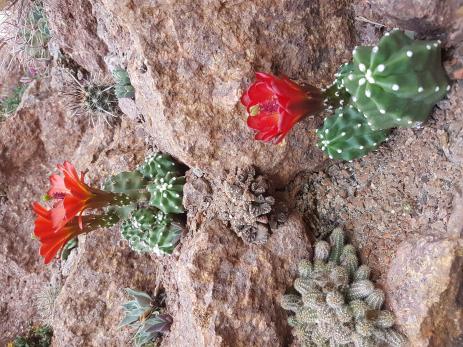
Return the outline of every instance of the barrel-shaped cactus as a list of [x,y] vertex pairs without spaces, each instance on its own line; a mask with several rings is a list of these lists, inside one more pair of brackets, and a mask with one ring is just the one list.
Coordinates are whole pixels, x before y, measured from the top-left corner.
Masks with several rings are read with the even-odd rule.
[[360,112],[351,105],[343,108],[337,109],[333,115],[326,118],[323,127],[317,130],[317,134],[318,138],[317,147],[321,148],[331,159],[336,159],[351,160],[359,158],[378,148],[379,145],[386,140],[390,130],[374,130],[370,127],[371,123],[364,114]]
[[170,155],[163,153],[158,152],[146,158],[145,162],[137,169],[148,179],[153,179],[157,177],[163,177],[170,173],[177,175],[179,174],[180,170],[178,166]]
[[303,260],[299,265],[299,276],[294,283],[294,288],[298,294],[287,294],[282,297],[281,304],[283,308],[293,313],[288,319],[289,325],[293,327],[293,333],[303,346],[344,346],[348,347],[369,346],[381,346],[386,345],[395,347],[404,346],[406,342],[406,337],[393,328],[394,322],[394,315],[389,311],[381,309],[384,302],[384,293],[369,280],[369,268],[365,265],[360,265],[354,247],[345,243],[345,235],[341,228],[336,228],[331,235],[328,241],[316,241],[313,261]]
[[411,127],[425,120],[429,115],[433,107],[449,90],[449,83],[441,62],[441,49],[439,41],[425,41],[413,40],[400,30],[395,30],[385,35],[379,42],[377,46],[371,47],[364,46],[356,47],[353,52],[353,66],[351,71],[342,78],[346,90],[351,96],[351,103],[365,115],[373,130],[388,129],[394,127]]
[[129,242],[130,247],[137,252],[152,252],[160,255],[171,254],[180,239],[182,228],[180,224],[175,222],[172,216],[166,214],[154,208],[142,208],[133,212],[130,217],[123,222],[121,230],[122,237]]

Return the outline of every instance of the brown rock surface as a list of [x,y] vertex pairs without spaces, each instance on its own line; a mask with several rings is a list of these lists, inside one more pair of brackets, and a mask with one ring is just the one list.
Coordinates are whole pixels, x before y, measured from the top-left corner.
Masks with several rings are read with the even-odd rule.
[[283,294],[294,277],[298,261],[309,256],[310,248],[304,226],[298,215],[292,215],[286,224],[277,230],[264,246],[247,245],[218,219],[205,222],[198,231],[183,241],[178,260],[171,267],[168,290],[176,296],[170,307],[175,307],[174,317],[183,317],[175,321],[163,346],[284,346],[289,340],[285,313],[279,306],[279,297]]
[[416,241],[406,241],[400,244],[391,264],[387,277],[387,289],[390,294],[389,299],[390,304],[396,313],[397,322],[408,334],[411,345],[416,346],[458,346],[463,332],[462,322],[463,312],[461,305],[461,291],[463,258],[461,254],[461,243],[449,240],[435,241],[430,238],[423,238]]

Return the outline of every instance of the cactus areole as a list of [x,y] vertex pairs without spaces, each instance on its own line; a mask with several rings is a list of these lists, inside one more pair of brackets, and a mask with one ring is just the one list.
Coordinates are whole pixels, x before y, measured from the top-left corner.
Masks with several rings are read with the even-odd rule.
[[245,92],[241,98],[241,102],[246,108],[248,113],[247,124],[249,127],[257,131],[254,139],[266,142],[280,143],[296,123],[306,116],[321,111],[323,107],[320,90],[312,86],[301,86],[293,82],[284,76],[278,77],[269,74],[258,72],[256,75],[256,80]]

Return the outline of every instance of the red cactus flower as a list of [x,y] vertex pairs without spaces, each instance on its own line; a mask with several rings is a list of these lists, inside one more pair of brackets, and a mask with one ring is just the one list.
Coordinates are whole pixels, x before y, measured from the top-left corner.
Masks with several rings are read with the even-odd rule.
[[90,208],[99,208],[114,204],[127,203],[128,197],[120,194],[116,194],[91,187],[84,183],[84,173],[79,176],[74,166],[70,163],[66,161],[63,165],[57,165],[58,169],[62,172],[63,176],[52,174],[50,178],[51,187],[48,192],[48,196],[54,199],[55,203],[50,212],[50,217],[54,228],[59,228],[64,226],[65,224],[76,216],[79,216],[78,223],[82,226],[81,217],[84,210]]
[[286,135],[297,122],[309,114],[318,112],[322,110],[323,106],[320,90],[312,86],[300,86],[284,76],[278,77],[269,74],[258,72],[256,75],[256,80],[241,97],[241,102],[247,109],[248,115],[247,124],[249,127],[258,131],[254,139],[267,142],[280,143]]
[[118,220],[117,215],[90,215],[79,218],[74,218],[63,226],[56,228],[53,225],[52,214],[52,210],[48,210],[38,203],[33,203],[33,209],[37,216],[35,224],[34,234],[41,244],[40,250],[40,254],[44,259],[44,263],[47,264],[52,260],[68,241],[83,233],[87,233],[100,227],[107,227],[115,224]]

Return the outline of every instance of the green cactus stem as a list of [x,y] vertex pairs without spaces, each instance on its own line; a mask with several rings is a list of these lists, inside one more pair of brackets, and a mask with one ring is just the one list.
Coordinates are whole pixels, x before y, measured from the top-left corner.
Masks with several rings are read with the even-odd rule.
[[137,252],[152,252],[161,255],[171,254],[179,241],[182,231],[180,224],[176,223],[172,217],[154,208],[142,208],[133,212],[130,217],[123,222],[121,230],[122,237],[129,242],[130,247]]
[[184,213],[183,202],[183,187],[185,183],[185,177],[181,176],[182,177],[175,176],[169,172],[163,177],[157,177],[147,186],[147,190],[151,193],[150,205],[155,206],[165,213]]
[[326,118],[322,127],[316,131],[318,138],[317,147],[321,148],[331,159],[353,160],[361,157],[378,148],[380,144],[386,140],[390,130],[381,130],[373,131],[370,126],[371,123],[368,121],[364,114],[355,109],[352,105],[346,107],[335,111],[334,115]]
[[413,40],[401,31],[395,30],[385,35],[379,42],[377,46],[371,47],[364,46],[356,47],[353,52],[353,70],[342,78],[345,88],[351,95],[351,101],[357,109],[365,115],[373,130],[388,129],[394,127],[414,127],[417,123],[425,121],[435,104],[444,97],[450,88],[449,83],[441,62],[441,50],[440,41],[425,41]]
[[112,73],[116,83],[114,87],[115,89],[115,93],[117,98],[135,98],[135,90],[131,83],[129,76],[126,70],[120,68],[116,68]]
[[158,152],[146,158],[145,161],[138,169],[147,179],[153,179],[157,177],[165,177],[169,173],[176,175],[180,175],[180,169],[171,156],[167,154]]

